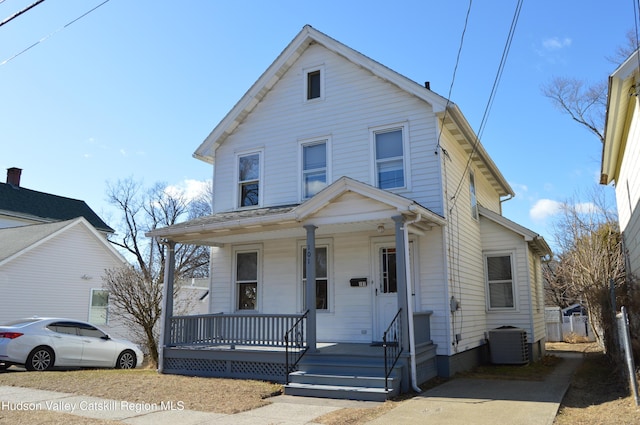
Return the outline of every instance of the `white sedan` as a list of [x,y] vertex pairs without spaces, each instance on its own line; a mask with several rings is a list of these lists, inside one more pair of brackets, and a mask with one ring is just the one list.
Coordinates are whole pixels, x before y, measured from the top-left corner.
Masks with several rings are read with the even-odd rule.
[[29,318],[16,321],[0,326],[0,369],[5,369],[12,365],[23,365],[29,371],[43,371],[50,370],[54,367],[96,367],[129,369],[141,366],[144,353],[134,344],[125,340],[112,339],[103,331],[88,323],[62,318]]

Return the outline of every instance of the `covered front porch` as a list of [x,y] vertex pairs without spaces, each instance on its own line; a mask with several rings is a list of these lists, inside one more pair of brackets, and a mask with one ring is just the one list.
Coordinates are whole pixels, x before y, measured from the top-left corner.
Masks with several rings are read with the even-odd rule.
[[[402,340],[400,315],[394,318],[383,336],[383,341],[372,343],[318,342],[314,351],[310,352],[307,337],[307,313],[301,314],[212,314],[192,316],[175,316],[170,319],[170,344],[163,346],[162,372],[194,376],[268,380],[286,384],[285,390],[286,394],[367,400],[383,400],[408,389],[408,381],[401,378],[408,373],[409,357],[406,341]],[[430,312],[414,313],[415,332],[421,383],[436,375],[435,347],[430,338]]]
[[[167,373],[273,380],[288,383],[287,391],[307,393],[307,387],[325,388],[347,376],[352,384],[341,387],[361,387],[372,382],[352,382],[357,377],[372,378],[385,392],[407,390],[411,382],[421,382],[435,375],[435,349],[430,338],[430,312],[420,311],[414,314],[415,291],[410,291],[412,278],[409,243],[430,232],[434,242],[442,239],[429,229],[445,224],[442,218],[410,200],[343,177],[303,204],[218,214],[148,233],[164,240],[167,247],[160,371]],[[212,314],[196,316],[173,316],[173,291],[174,249],[176,242],[215,246],[217,263],[212,266]],[[240,259],[252,258],[251,273],[245,277]]]

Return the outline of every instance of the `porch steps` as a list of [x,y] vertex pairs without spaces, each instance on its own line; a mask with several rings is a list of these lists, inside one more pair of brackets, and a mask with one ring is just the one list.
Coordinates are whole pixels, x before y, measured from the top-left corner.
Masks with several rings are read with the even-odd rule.
[[285,394],[291,395],[341,399],[347,399],[369,401],[383,401],[400,394],[400,376],[397,367],[392,373],[388,380],[388,390],[385,390],[385,375],[383,359],[378,356],[373,356],[346,354],[337,354],[327,355],[309,354],[303,358],[296,371],[289,374],[289,383],[285,387]]

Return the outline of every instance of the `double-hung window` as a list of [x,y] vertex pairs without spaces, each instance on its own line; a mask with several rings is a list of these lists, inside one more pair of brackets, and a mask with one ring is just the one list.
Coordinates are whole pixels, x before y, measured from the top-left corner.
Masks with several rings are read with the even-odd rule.
[[488,292],[488,305],[490,310],[495,309],[511,309],[515,308],[513,269],[512,255],[509,252],[504,254],[493,254],[485,256],[486,271]]
[[302,144],[302,198],[305,199],[312,197],[327,185],[327,140],[321,140]]
[[91,289],[91,293],[89,317],[89,322],[96,325],[106,325],[108,322],[108,305],[109,291],[102,289]]
[[[315,266],[316,276],[316,310],[329,310],[329,283],[328,279],[329,273],[329,267],[328,263],[329,259],[329,251],[328,246],[316,246],[315,250],[316,256]],[[302,294],[303,306],[305,305],[306,299],[307,268],[306,259],[307,250],[305,246],[302,249],[302,283],[303,287]]]
[[241,310],[257,310],[259,270],[259,252],[257,251],[237,251],[235,255],[235,274],[237,301],[236,309]]
[[373,136],[375,163],[375,182],[377,187],[383,189],[394,189],[407,187],[406,181],[405,168],[404,136],[405,131],[404,127],[391,128],[381,129],[373,131]]
[[261,153],[255,152],[238,156],[238,207],[245,207],[258,206],[260,203],[260,181]]

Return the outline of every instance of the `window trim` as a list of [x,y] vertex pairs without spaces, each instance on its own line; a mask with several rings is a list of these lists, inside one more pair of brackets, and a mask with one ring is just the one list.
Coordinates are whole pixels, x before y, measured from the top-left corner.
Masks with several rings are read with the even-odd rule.
[[[516,258],[516,250],[506,250],[504,251],[497,251],[485,252],[483,255],[484,271],[485,277],[486,303],[487,311],[494,312],[517,311],[518,307],[517,274],[516,273],[517,269]],[[507,256],[510,258],[511,272],[511,286],[513,302],[513,306],[509,307],[492,307],[489,274],[488,258],[504,257]]]
[[403,153],[402,157],[403,169],[404,186],[385,189],[381,189],[384,190],[399,192],[411,190],[411,183],[410,176],[411,176],[408,152],[409,142],[409,126],[407,121],[371,127],[369,129],[371,164],[371,180],[373,186],[380,189],[378,179],[378,162],[376,154],[376,135],[382,133],[390,132],[396,130],[401,130],[402,134],[402,143]]
[[[258,208],[262,207],[263,203],[264,187],[264,149],[254,149],[252,150],[240,151],[235,153],[234,178],[235,183],[234,198],[234,204],[238,210]],[[241,186],[239,164],[240,166],[240,158],[258,154],[259,171],[258,174],[258,205],[241,206]]]
[[[90,291],[89,297],[88,318],[87,322],[93,325],[102,326],[108,325],[110,317],[109,316],[109,306],[110,308],[109,299],[110,295],[108,290],[101,288],[91,288]],[[105,308],[105,317],[104,322],[99,323],[92,321],[92,309],[94,308],[93,303],[93,294],[98,291],[107,293],[107,305],[103,308]],[[101,307],[103,306],[98,306]]]
[[[304,81],[303,99],[304,103],[312,103],[324,100],[325,96],[325,67],[324,64],[315,66],[303,68],[302,72]],[[309,75],[315,72],[319,72],[320,80],[320,97],[310,98],[308,97],[309,89]]]
[[[334,313],[334,302],[333,302],[335,290],[334,286],[333,269],[333,240],[330,238],[324,238],[322,239],[317,239],[315,244],[316,248],[327,248],[327,309],[317,309],[316,311],[321,314]],[[299,240],[297,246],[297,262],[298,266],[297,279],[298,294],[297,299],[299,313],[305,311],[305,283],[303,277],[304,250],[306,249],[306,240]],[[317,275],[315,280],[318,280]]]
[[305,178],[304,159],[304,148],[308,146],[324,143],[325,147],[326,160],[325,167],[325,177],[326,183],[325,187],[331,183],[331,135],[302,139],[298,141],[299,145],[298,167],[299,171],[299,200],[302,201],[309,199],[315,195],[307,197],[305,191],[305,183],[304,176]]
[[[231,272],[232,280],[232,300],[231,311],[238,313],[242,313],[253,314],[262,310],[262,270],[263,266],[262,261],[262,244],[254,244],[252,245],[242,245],[234,246],[232,250],[232,268]],[[253,252],[257,253],[257,264],[256,268],[257,272],[256,295],[256,309],[239,309],[239,286],[237,275],[237,255],[240,253],[253,253]]]

